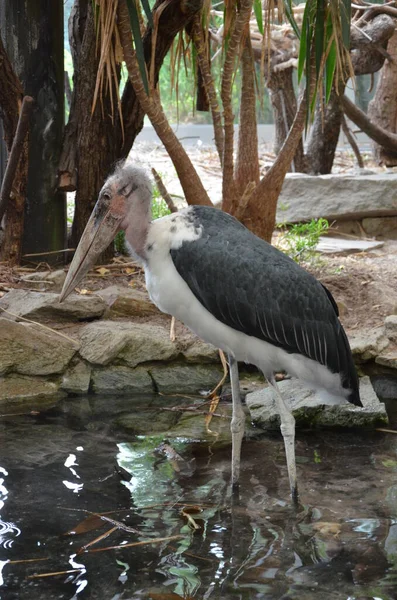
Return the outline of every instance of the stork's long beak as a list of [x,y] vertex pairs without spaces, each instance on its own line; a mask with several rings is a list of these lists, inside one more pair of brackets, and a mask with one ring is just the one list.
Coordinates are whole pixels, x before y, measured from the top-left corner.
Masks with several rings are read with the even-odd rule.
[[120,195],[116,195],[111,197],[107,194],[104,196],[100,196],[91,215],[84,231],[70,267],[62,290],[59,299],[60,303],[69,295],[78,284],[90,268],[94,265],[96,260],[112,241],[121,227],[122,222],[126,215],[126,201],[124,196]]

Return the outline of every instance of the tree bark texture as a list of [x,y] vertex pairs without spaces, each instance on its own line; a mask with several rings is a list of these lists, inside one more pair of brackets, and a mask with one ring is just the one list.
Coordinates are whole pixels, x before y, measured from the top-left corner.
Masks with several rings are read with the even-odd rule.
[[11,200],[12,190],[15,181],[20,160],[26,146],[25,141],[28,133],[30,116],[32,111],[33,104],[33,100],[30,96],[25,96],[22,103],[19,119],[12,145],[4,177],[1,183],[0,200],[0,223]]
[[[66,227],[66,204],[64,194],[57,192],[57,169],[63,132],[64,112],[63,82],[64,78],[63,59],[63,14],[63,0],[14,0],[0,4],[0,26],[5,48],[15,71],[22,84],[25,94],[32,96],[35,102],[30,126],[28,177],[24,212],[25,222],[22,247],[23,253],[51,252],[64,248]],[[55,254],[43,255],[40,260],[54,262],[62,255]],[[10,224],[11,212],[7,211],[7,230],[17,225],[16,221]]]
[[[368,115],[369,119],[376,125],[393,134],[397,134],[397,31],[388,42],[387,51],[393,60],[386,60],[381,70],[374,98],[369,104]],[[390,167],[397,165],[397,151],[393,151],[380,145],[375,142],[374,147],[375,156],[378,164]]]
[[242,222],[257,235],[270,243],[275,226],[277,204],[283,183],[302,136],[306,121],[306,99],[304,95],[299,103],[298,109],[293,124],[283,145],[273,165],[264,176],[254,191],[250,196],[244,208],[244,212],[241,218]]
[[[116,141],[113,132],[118,125],[118,116],[116,112],[112,117],[109,90],[104,91],[92,112],[94,93],[96,82],[99,58],[93,12],[91,0],[78,0],[74,7],[70,20],[70,30],[73,36],[71,40],[72,56],[78,62],[74,64],[74,89],[69,121],[65,131],[65,142],[63,147],[61,176],[72,188],[76,185],[75,210],[70,243],[76,248],[95,204],[101,187],[115,160],[116,152]],[[66,178],[67,172],[71,175],[70,180]],[[110,250],[107,256],[112,254]]]
[[361,28],[351,27],[351,56],[354,72],[356,76],[366,74],[375,73],[381,68],[385,60],[388,41],[393,35],[396,25],[395,19],[390,16],[384,14],[375,17],[369,22]]
[[[272,105],[275,127],[275,138],[274,151],[277,155],[284,143],[296,115],[297,105],[293,82],[293,68],[289,67],[280,71],[272,71],[266,81]],[[292,169],[296,172],[301,172],[305,170],[305,160],[302,139],[298,145],[297,150],[292,163]]]
[[331,173],[336,149],[339,137],[343,114],[340,102],[340,97],[333,88],[328,104],[323,109],[319,106],[317,107],[313,124],[311,128],[306,157],[307,172],[313,175],[327,174]]
[[[28,143],[27,138],[23,144],[18,164],[12,184],[12,192],[7,203],[7,212],[4,224],[4,234],[1,241],[0,260],[9,261],[10,264],[19,264],[21,259],[24,221],[24,209],[28,169]],[[4,133],[4,141],[0,140],[2,147],[1,153],[4,160],[11,149],[18,122],[23,93],[22,85],[17,77],[6,52],[0,35],[0,115],[2,122],[2,129]],[[4,171],[7,171],[4,164]]]
[[[255,74],[253,57],[250,37],[246,35],[241,55],[240,64],[242,76],[239,121],[239,132],[236,163],[235,174],[235,184],[237,189],[239,201],[243,197],[247,190],[247,186],[251,184],[257,185],[260,179],[258,149],[258,141],[256,117],[256,103]],[[235,214],[239,204],[231,207],[232,214]]]

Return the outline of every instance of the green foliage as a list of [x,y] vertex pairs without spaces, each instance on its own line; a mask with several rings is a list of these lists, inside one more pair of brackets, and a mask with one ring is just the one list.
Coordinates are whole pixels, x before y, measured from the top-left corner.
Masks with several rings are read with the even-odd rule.
[[128,255],[128,252],[126,247],[125,236],[125,232],[123,231],[119,231],[116,236],[114,240],[114,248],[117,253],[124,255]]
[[285,252],[298,263],[312,261],[315,254],[315,248],[321,235],[327,232],[329,228],[329,222],[325,219],[322,218],[318,219],[312,219],[310,222],[291,225],[285,232],[280,245]]

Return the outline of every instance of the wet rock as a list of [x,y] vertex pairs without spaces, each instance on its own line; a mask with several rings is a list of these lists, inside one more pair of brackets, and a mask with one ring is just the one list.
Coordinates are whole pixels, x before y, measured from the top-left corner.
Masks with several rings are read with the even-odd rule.
[[206,343],[197,338],[189,347],[182,351],[182,353],[187,362],[196,363],[205,363],[220,362],[219,350],[212,345]]
[[[41,318],[58,320],[60,319],[72,321],[85,321],[100,318],[104,313],[106,309],[106,305],[104,301],[97,296],[91,295],[81,295],[73,294],[67,298],[64,302],[60,303],[58,294],[46,292],[37,292],[14,289],[5,295],[0,301],[0,306],[11,311],[15,315],[36,320]],[[8,315],[6,316],[12,319],[16,318]]]
[[54,271],[49,271],[30,273],[20,278],[32,289],[43,291],[47,291],[55,293],[59,293],[62,289],[66,276],[66,272],[63,270],[58,270]]
[[140,412],[135,411],[134,413],[121,415],[114,421],[115,426],[136,435],[150,435],[154,433],[162,433],[168,436],[168,430],[176,424],[181,414],[179,413],[171,411],[151,410],[138,411]]
[[371,378],[371,380],[375,391],[378,396],[383,400],[397,400],[397,378],[386,375],[377,375]]
[[149,370],[158,391],[164,394],[187,393],[185,394],[197,393],[201,391],[209,391],[215,387],[222,377],[223,372],[222,368],[214,365],[161,365],[150,367]]
[[385,174],[381,173],[364,175],[359,177],[350,175],[334,175],[310,176],[299,173],[286,175],[278,205],[277,218],[277,223],[309,221],[314,218],[324,217],[330,219],[340,219],[373,217],[379,210],[394,212],[397,207],[397,203],[395,191],[397,182],[397,174]]
[[91,363],[105,365],[116,359],[120,362],[132,367],[144,362],[156,360],[169,360],[179,354],[179,347],[170,340],[168,331],[164,328],[147,324],[120,323],[112,321],[103,321],[87,325],[82,331],[80,336],[81,342],[81,348],[80,353],[82,357]]
[[150,300],[147,293],[130,288],[115,286],[111,286],[97,292],[97,295],[105,301],[108,307],[105,316],[106,319],[127,318],[149,316],[160,314],[159,310]]
[[397,343],[397,315],[393,314],[395,315],[389,315],[385,320],[385,324],[386,336],[392,341],[396,343]]
[[[319,393],[305,389],[298,380],[284,380],[278,384],[280,392],[295,417],[297,426],[326,426],[349,427],[373,427],[388,424],[388,419],[384,404],[379,401],[368,377],[363,377],[360,381],[360,393],[363,407],[356,407],[349,403],[338,405],[324,405]],[[264,429],[275,429],[279,427],[280,420],[272,390],[268,387],[260,391],[247,395],[246,400],[253,422]]]
[[15,372],[20,374],[37,375],[47,375],[63,372],[77,350],[77,345],[60,336],[38,327],[27,324],[18,323],[4,319],[0,319],[1,342],[0,347],[0,375],[9,372]]
[[206,418],[204,414],[197,414],[189,412],[185,412],[174,426],[167,431],[167,438],[171,439],[178,438],[199,442],[211,442],[217,445],[229,445],[231,442],[231,435],[230,426],[232,414],[232,407],[229,403],[228,405],[219,405],[216,412],[222,416],[213,417],[208,427],[206,424]]
[[153,381],[145,368],[141,367],[132,368],[121,366],[115,366],[107,368],[95,370],[92,376],[92,385],[94,393],[103,394],[145,394],[154,392]]
[[76,365],[70,367],[63,376],[61,384],[61,389],[66,392],[72,394],[84,394],[88,392],[89,388],[91,373],[91,368],[87,364],[80,360]]
[[361,330],[360,332],[349,337],[349,341],[354,358],[357,362],[365,362],[375,358],[377,356],[387,347],[389,342],[385,334],[385,330],[383,327],[377,328],[365,330]]
[[[37,401],[37,408],[47,407],[47,400],[54,401],[65,395],[60,392],[58,384],[41,378],[35,378],[23,377],[15,375],[11,375],[0,379],[0,405],[3,406],[32,400]],[[31,410],[35,407],[30,406]]]

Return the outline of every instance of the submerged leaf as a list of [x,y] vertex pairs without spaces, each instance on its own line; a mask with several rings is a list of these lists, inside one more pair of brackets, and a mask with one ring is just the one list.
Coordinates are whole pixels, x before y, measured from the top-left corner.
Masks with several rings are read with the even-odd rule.
[[73,528],[65,533],[63,535],[79,535],[91,531],[98,529],[105,525],[104,519],[103,521],[100,516],[94,515],[90,515],[85,519]]

